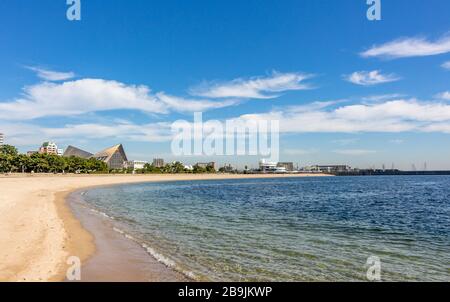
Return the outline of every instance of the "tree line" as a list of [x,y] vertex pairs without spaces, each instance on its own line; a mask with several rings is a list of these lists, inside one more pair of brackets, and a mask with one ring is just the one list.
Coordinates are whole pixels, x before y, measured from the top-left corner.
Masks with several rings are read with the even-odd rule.
[[36,153],[29,156],[24,154],[19,154],[18,150],[14,146],[4,145],[0,147],[0,173],[75,173],[90,174],[113,173],[161,174],[169,174],[192,173],[196,174],[215,173],[214,167],[208,166],[205,168],[197,165],[190,169],[186,169],[184,165],[180,162],[176,162],[160,167],[156,167],[151,164],[146,164],[143,169],[134,171],[126,168],[120,169],[110,170],[105,162],[92,158],[86,159],[79,157],[65,157],[49,154],[42,154]]
[[18,153],[18,149],[13,146],[5,145],[0,147],[0,173],[108,173],[109,171],[107,165],[102,161],[93,158],[87,159],[76,157],[62,157],[57,155],[47,154],[41,154],[37,153],[30,156]]
[[167,164],[162,167],[156,167],[152,164],[146,164],[143,169],[135,171],[136,173],[147,174],[176,174],[191,173],[196,174],[215,173],[216,171],[213,166],[201,167],[197,165],[194,166],[193,169],[188,169],[180,162],[173,162],[175,163]]

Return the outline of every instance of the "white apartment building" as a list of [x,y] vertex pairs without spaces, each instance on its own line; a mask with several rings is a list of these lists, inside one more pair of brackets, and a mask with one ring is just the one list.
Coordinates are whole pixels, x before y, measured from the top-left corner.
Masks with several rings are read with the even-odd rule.
[[52,154],[61,156],[63,155],[63,151],[62,149],[58,149],[58,146],[53,142],[44,142],[40,148],[39,151],[39,153],[44,154]]

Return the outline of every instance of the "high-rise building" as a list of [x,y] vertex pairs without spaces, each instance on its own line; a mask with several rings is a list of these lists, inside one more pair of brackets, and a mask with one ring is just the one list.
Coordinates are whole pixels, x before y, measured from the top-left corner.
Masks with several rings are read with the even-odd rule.
[[153,158],[153,166],[159,168],[165,167],[164,166],[164,159],[159,158],[155,158],[154,160]]
[[62,149],[58,149],[58,146],[53,142],[44,142],[40,148],[39,151],[40,154],[50,154],[62,156],[63,155],[63,151]]
[[0,133],[0,146],[3,146],[4,144],[4,134],[2,133]]

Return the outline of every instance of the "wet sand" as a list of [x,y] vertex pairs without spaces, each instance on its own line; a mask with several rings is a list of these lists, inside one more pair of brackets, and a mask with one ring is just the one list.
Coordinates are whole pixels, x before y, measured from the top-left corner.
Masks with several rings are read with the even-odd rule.
[[89,208],[82,199],[79,192],[74,192],[68,197],[67,201],[75,216],[81,223],[84,228],[90,231],[94,238],[95,250],[94,254],[83,264],[81,272],[81,281],[88,282],[102,281],[109,282],[160,282],[183,281],[190,281],[189,279],[167,267],[148,254],[139,243],[114,230],[113,222],[109,218],[103,217]]

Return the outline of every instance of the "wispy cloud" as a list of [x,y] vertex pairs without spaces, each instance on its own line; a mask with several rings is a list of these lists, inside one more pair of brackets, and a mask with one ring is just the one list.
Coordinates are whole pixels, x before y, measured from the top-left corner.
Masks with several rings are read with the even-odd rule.
[[389,94],[377,95],[367,96],[362,98],[362,101],[371,102],[377,102],[389,100],[404,98],[406,95],[396,93],[398,94]]
[[354,144],[359,141],[357,140],[359,139],[354,138],[350,138],[348,139],[337,139],[332,141],[332,143],[338,144],[344,146]]
[[376,57],[394,59],[398,58],[415,57],[437,55],[450,52],[450,35],[448,34],[443,37],[434,41],[427,40],[426,38],[405,38],[399,39],[380,45],[376,45],[365,51],[359,54],[363,57]]
[[390,143],[397,144],[401,144],[405,141],[402,139],[393,139],[389,141]]
[[62,81],[71,79],[75,77],[75,73],[71,72],[62,72],[54,71],[42,68],[30,66],[26,66],[26,68],[35,72],[39,78],[40,78],[47,81]]
[[400,80],[400,78],[394,74],[382,74],[378,69],[373,71],[365,71],[355,72],[349,75],[344,75],[344,79],[354,84],[365,86],[371,86],[384,83],[392,82]]
[[8,134],[8,143],[18,146],[22,146],[38,144],[42,143],[42,138],[56,140],[61,144],[65,142],[72,143],[75,141],[84,141],[113,138],[127,141],[146,142],[163,142],[170,141],[173,136],[171,129],[171,124],[166,122],[137,124],[127,121],[119,121],[121,122],[69,124],[51,128],[42,126],[32,123],[10,123],[0,122],[0,128]]
[[[281,133],[351,133],[368,132],[392,133],[418,131],[427,132],[431,131],[442,132],[447,129],[445,125],[450,125],[450,106],[444,102],[422,102],[415,99],[407,100],[392,100],[381,103],[367,104],[358,104],[341,106],[336,108],[326,108],[314,109],[309,107],[299,106],[298,109],[291,107],[260,114],[249,114],[239,117],[245,120],[279,120]],[[435,126],[439,123],[439,127]]]
[[450,70],[450,61],[448,61],[444,63],[443,62],[442,67],[445,69]]
[[436,98],[444,100],[450,100],[450,91],[446,91],[441,93],[440,93],[436,95]]
[[342,150],[334,150],[333,152],[337,154],[343,155],[354,156],[361,156],[373,154],[378,152],[374,150],[358,149],[344,149]]
[[247,79],[241,78],[233,80],[229,82],[217,83],[205,83],[202,85],[189,90],[192,95],[210,98],[236,98],[259,99],[269,99],[278,97],[281,92],[293,90],[300,90],[311,89],[312,86],[303,82],[312,77],[312,75],[299,73],[285,73],[273,72],[272,75],[265,77],[256,77]]
[[[389,101],[383,103],[346,105],[338,107],[327,107],[326,103],[322,106],[308,106],[287,107],[261,114],[250,114],[241,116],[235,119],[250,120],[280,120],[280,133],[390,133],[413,132],[431,132],[450,133],[450,105],[445,103],[427,102],[421,102],[414,99]],[[125,120],[104,121],[75,124],[69,124],[53,128],[41,126],[32,121],[24,122],[17,121],[9,122],[0,118],[0,128],[3,132],[8,133],[8,143],[19,145],[39,144],[42,138],[53,139],[59,142],[108,138],[113,138],[127,141],[150,142],[160,142],[169,141],[173,136],[171,129],[171,123],[167,122],[138,124]],[[284,149],[283,154],[296,156],[316,153],[315,150],[301,149]],[[338,149],[334,151],[346,155],[360,155],[369,154],[371,150],[362,150],[353,149]],[[349,145],[357,141],[352,139],[341,139],[334,142],[343,145]],[[392,140],[391,143],[400,143],[400,140]]]
[[156,97],[175,111],[188,112],[203,112],[207,110],[215,109],[232,106],[238,104],[240,100],[233,99],[235,100],[214,101],[202,99],[196,99],[198,100],[184,98],[168,95],[164,93],[157,93]]
[[282,152],[283,154],[288,155],[297,156],[314,154],[318,152],[316,149],[284,149]]

